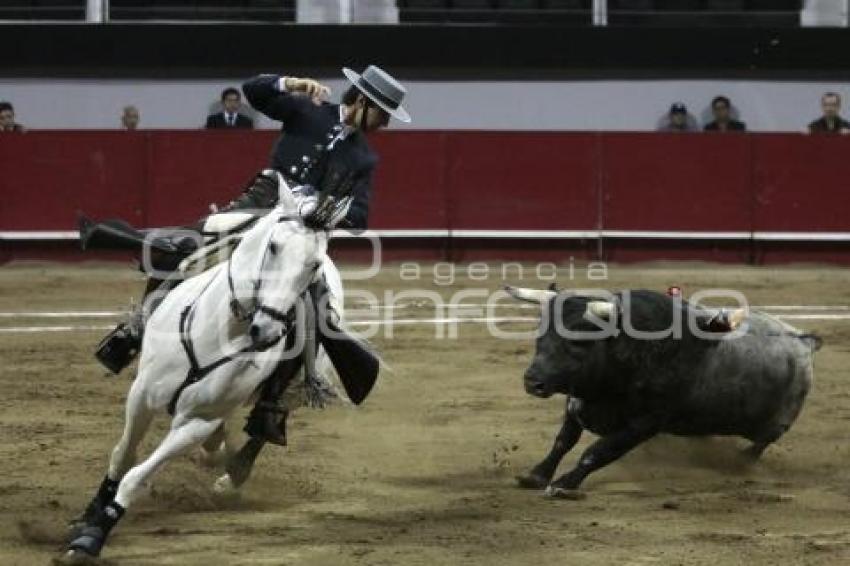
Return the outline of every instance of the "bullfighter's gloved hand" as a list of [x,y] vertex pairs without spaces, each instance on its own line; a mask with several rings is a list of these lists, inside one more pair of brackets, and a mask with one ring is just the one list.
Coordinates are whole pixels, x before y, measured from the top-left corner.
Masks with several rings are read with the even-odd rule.
[[296,204],[299,216],[303,218],[310,214],[316,209],[318,201],[316,191],[312,185],[301,185],[293,188],[291,191]]

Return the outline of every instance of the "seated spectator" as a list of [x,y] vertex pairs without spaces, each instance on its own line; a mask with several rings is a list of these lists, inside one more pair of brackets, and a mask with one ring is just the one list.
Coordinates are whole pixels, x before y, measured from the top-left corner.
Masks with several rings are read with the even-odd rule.
[[659,131],[670,132],[689,132],[698,130],[696,120],[688,114],[687,108],[684,103],[676,102],[671,105],[669,112],[664,122],[659,129]]
[[24,128],[19,124],[15,122],[15,115],[13,105],[3,100],[0,104],[0,131],[5,132],[23,132]]
[[711,131],[722,132],[733,131],[746,131],[746,124],[732,118],[731,109],[731,103],[728,97],[720,95],[714,98],[711,103],[711,108],[714,120],[704,126],[704,131]]
[[810,123],[808,127],[810,133],[831,133],[835,134],[839,133],[844,134],[850,132],[850,124],[840,116],[841,99],[839,94],[832,92],[826,92],[821,99],[821,104],[823,113],[822,117]]
[[206,123],[206,129],[231,128],[236,128],[249,129],[253,128],[253,121],[249,118],[238,113],[241,103],[241,94],[236,88],[230,87],[224,90],[221,95],[222,111],[208,116]]
[[121,117],[121,122],[124,129],[130,131],[136,130],[140,121],[140,114],[138,109],[132,105],[128,105],[123,108],[123,113]]

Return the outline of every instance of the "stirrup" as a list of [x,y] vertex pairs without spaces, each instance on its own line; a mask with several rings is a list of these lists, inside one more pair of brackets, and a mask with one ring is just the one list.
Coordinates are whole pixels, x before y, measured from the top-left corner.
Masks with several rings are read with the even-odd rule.
[[118,374],[131,363],[138,353],[141,345],[141,341],[139,337],[133,334],[127,324],[121,323],[100,342],[95,352],[95,356],[97,360],[114,374]]

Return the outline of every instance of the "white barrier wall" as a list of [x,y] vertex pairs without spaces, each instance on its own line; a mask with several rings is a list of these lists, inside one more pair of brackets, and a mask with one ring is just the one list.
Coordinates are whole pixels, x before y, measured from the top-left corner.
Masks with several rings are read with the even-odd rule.
[[[701,124],[709,119],[708,108],[711,98],[720,93],[730,97],[742,120],[754,131],[803,131],[808,123],[820,115],[819,98],[824,91],[840,92],[850,105],[850,82],[779,82],[728,80],[641,81],[513,82],[439,82],[405,81],[409,94],[406,105],[415,119],[410,126],[393,125],[412,129],[599,130],[645,131],[654,129],[673,101],[683,101]],[[221,90],[228,86],[239,86],[241,78],[217,80],[171,81],[132,80],[0,79],[0,99],[14,103],[18,121],[29,129],[119,129],[121,109],[128,104],[136,105],[141,113],[141,128],[193,129],[202,127],[208,112],[216,106]],[[347,83],[335,78],[327,81],[334,91],[336,101]],[[277,127],[274,123],[259,116],[256,125],[261,128]]]

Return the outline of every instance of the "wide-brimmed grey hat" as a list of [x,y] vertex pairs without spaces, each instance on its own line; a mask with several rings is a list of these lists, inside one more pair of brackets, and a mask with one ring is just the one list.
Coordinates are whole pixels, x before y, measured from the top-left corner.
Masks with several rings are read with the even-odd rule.
[[401,106],[402,101],[407,90],[388,73],[376,66],[370,64],[361,75],[349,68],[343,68],[342,70],[348,80],[365,95],[382,109],[398,120],[407,123],[411,122],[411,118],[407,111]]

